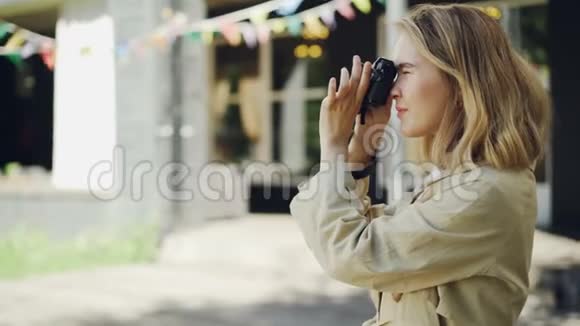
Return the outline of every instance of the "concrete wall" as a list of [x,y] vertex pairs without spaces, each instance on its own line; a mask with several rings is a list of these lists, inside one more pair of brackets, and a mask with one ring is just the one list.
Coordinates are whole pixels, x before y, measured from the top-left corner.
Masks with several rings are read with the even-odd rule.
[[[170,222],[174,217],[176,204],[167,198],[171,196],[168,165],[172,158],[172,133],[178,133],[182,140],[182,160],[191,170],[185,188],[197,188],[197,175],[208,160],[211,141],[208,116],[211,64],[207,64],[211,54],[205,45],[184,42],[178,58],[182,74],[180,106],[184,123],[182,127],[169,133],[167,127],[171,127],[170,107],[172,93],[170,47],[163,48],[145,47],[140,54],[127,57],[117,51],[119,45],[139,36],[149,34],[162,22],[161,11],[168,1],[146,0],[69,0],[62,5],[56,31],[58,49],[56,57],[54,114],[55,118],[54,161],[51,180],[33,180],[30,187],[17,189],[9,184],[16,180],[6,180],[0,192],[0,232],[5,232],[18,225],[44,229],[57,236],[68,236],[96,228],[117,228],[131,223]],[[246,212],[246,205],[240,201],[210,201],[196,192],[194,198],[178,205],[183,215],[190,220],[202,220],[208,217],[239,215]],[[191,19],[201,19],[206,13],[204,1],[183,0],[183,9]]]

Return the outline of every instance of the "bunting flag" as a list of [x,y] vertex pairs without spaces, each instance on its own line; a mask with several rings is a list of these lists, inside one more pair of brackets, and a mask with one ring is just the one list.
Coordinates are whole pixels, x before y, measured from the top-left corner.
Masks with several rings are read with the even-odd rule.
[[241,24],[240,27],[241,32],[244,39],[244,41],[248,47],[253,48],[257,47],[258,40],[257,33],[254,27],[250,24]]
[[7,42],[4,47],[8,50],[16,50],[22,47],[22,46],[26,41],[25,35],[25,31],[21,29],[19,29],[11,36]]
[[230,23],[224,23],[221,28],[221,32],[228,43],[233,46],[237,46],[241,44],[241,35],[238,24]]
[[324,23],[327,26],[331,29],[334,30],[336,27],[335,11],[334,11],[330,8],[324,8],[320,13],[320,18]]
[[369,0],[352,0],[353,3],[358,10],[365,14],[369,14],[371,12],[372,8],[371,1]]
[[[372,11],[373,1],[386,7],[387,0],[331,0],[306,10],[298,11],[304,0],[271,0],[250,7],[219,16],[191,22],[183,12],[175,12],[169,8],[164,8],[161,13],[163,23],[149,33],[129,40],[120,40],[113,50],[120,62],[127,62],[132,56],[143,57],[148,47],[165,50],[179,37],[185,37],[193,42],[210,45],[218,38],[225,40],[230,46],[239,46],[243,43],[247,46],[253,48],[259,44],[267,42],[276,36],[285,35],[310,39],[327,38],[331,30],[337,29],[337,14],[349,21],[356,19],[357,13],[368,14]],[[56,43],[54,39],[20,28],[14,24],[0,21],[0,43],[0,53],[16,65],[20,65],[33,55],[38,54],[49,69],[54,69]],[[501,18],[501,11],[498,7],[488,6],[481,9],[495,19]],[[92,49],[89,45],[79,49],[79,55],[92,56]]]
[[298,8],[302,2],[302,0],[288,0],[275,12],[278,14],[283,16],[287,16],[294,13]]
[[[237,46],[243,40],[249,48],[255,46],[254,34],[260,42],[268,40],[274,35],[279,35],[286,32],[291,36],[297,37],[302,35],[308,38],[326,38],[330,30],[336,29],[336,13],[349,20],[354,20],[356,16],[356,9],[363,14],[369,14],[372,9],[372,1],[380,0],[332,0],[320,5],[296,13],[303,0],[285,0],[281,1],[271,0],[271,1],[224,15],[210,18],[190,24],[188,34],[206,31],[214,31],[224,38],[228,44]],[[223,27],[223,21],[228,21],[228,25],[238,25],[239,33],[234,33],[231,26]],[[284,17],[268,18],[273,12]],[[189,39],[199,42],[200,38],[197,35]],[[246,24],[252,24],[252,30]],[[243,35],[239,38],[237,34]]]
[[6,55],[7,59],[18,68],[21,68],[23,63],[23,61],[22,56],[18,53],[10,53]]
[[20,48],[20,53],[23,59],[27,59],[33,55],[40,52],[39,51],[40,43],[41,41],[36,38],[32,37],[22,46],[21,50]]
[[287,25],[286,20],[282,19],[272,19],[272,20],[269,26],[272,32],[276,34],[282,34],[287,29]]
[[46,41],[41,44],[40,50],[40,54],[42,59],[45,64],[49,69],[53,69],[55,64],[55,46],[54,42],[50,42]]
[[[0,47],[0,56],[4,56],[11,62],[18,67],[21,67],[26,59],[30,58],[32,55],[39,54],[46,66],[50,69],[54,69],[54,62],[53,57],[55,40],[50,38],[19,27],[14,24],[0,21],[0,41],[5,40],[5,44]],[[43,53],[45,58],[42,57]]]
[[[129,40],[120,40],[113,49],[114,53],[121,62],[125,62],[133,56],[142,57],[148,47],[165,50],[179,37],[184,37],[195,43],[212,44],[219,37],[232,46],[244,45],[254,48],[257,44],[267,42],[276,36],[287,35],[294,37],[317,38],[327,38],[330,30],[335,30],[337,26],[336,14],[353,21],[356,17],[356,10],[364,14],[370,13],[372,9],[372,1],[385,4],[387,0],[331,0],[320,5],[298,12],[304,0],[272,0],[219,16],[191,22],[183,12],[176,12],[169,8],[163,8],[160,15],[164,22],[149,33]],[[13,24],[0,21],[0,42],[6,42],[3,47],[0,43],[0,56],[7,56],[15,65],[37,53],[49,69],[54,69],[54,53],[57,45],[54,39],[23,29]],[[89,46],[78,51],[82,56],[93,55]]]
[[302,30],[302,22],[299,17],[293,16],[289,18],[288,23],[288,29],[289,33],[293,36],[297,36],[301,34]]
[[353,20],[356,18],[356,14],[354,10],[351,6],[349,0],[338,0],[337,10],[342,16],[348,20]]
[[214,40],[214,38],[215,32],[211,31],[206,31],[202,33],[202,39],[205,44],[211,44]]
[[7,34],[11,32],[12,29],[10,24],[3,23],[0,23],[0,40],[4,38]]

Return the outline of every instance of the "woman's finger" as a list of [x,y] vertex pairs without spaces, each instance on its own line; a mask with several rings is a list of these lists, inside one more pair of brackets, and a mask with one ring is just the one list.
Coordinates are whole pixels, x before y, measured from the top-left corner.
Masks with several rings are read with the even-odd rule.
[[360,58],[357,54],[353,57],[352,74],[350,80],[350,85],[351,89],[355,90],[358,89],[359,84],[361,80],[362,65],[361,62]]
[[328,99],[331,103],[335,100],[336,94],[336,78],[332,77],[329,82],[328,87],[327,97]]
[[356,93],[356,103],[360,106],[368,89],[370,83],[370,79],[372,71],[372,64],[369,62],[365,62],[365,63],[362,70],[361,80],[358,86]]
[[348,71],[345,67],[341,69],[340,78],[340,85],[338,89],[337,98],[342,98],[348,94],[349,88],[349,76]]

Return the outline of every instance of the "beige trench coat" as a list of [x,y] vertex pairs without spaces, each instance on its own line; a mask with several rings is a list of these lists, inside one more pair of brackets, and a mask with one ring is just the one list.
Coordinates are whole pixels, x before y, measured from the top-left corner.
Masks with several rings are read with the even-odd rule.
[[419,326],[447,325],[452,326],[503,326],[514,325],[526,300],[528,292],[528,275],[537,213],[535,179],[532,168],[516,171],[498,170],[485,166],[444,173],[428,182],[420,191],[391,205],[370,205],[368,194],[368,178],[355,181],[349,172],[340,172],[336,166],[319,173],[298,186],[299,192],[290,205],[291,213],[299,225],[307,244],[322,267],[329,275],[340,281],[370,290],[370,296],[376,308],[376,315],[362,325]]

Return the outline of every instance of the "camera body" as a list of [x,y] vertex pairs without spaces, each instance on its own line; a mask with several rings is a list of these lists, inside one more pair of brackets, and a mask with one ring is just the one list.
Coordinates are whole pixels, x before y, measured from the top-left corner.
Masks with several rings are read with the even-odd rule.
[[373,62],[372,72],[368,89],[359,111],[361,115],[361,124],[365,124],[365,116],[366,112],[369,108],[382,106],[386,104],[389,95],[397,75],[397,69],[393,61],[380,57]]

